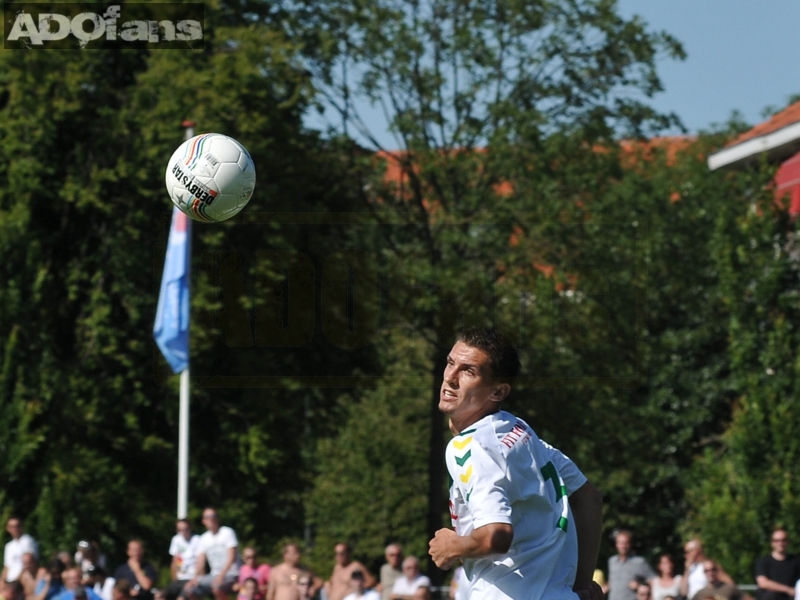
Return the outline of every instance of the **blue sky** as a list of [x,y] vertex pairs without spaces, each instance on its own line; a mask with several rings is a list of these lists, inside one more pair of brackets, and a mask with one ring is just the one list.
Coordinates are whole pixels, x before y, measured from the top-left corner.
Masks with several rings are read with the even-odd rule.
[[652,28],[669,32],[682,42],[688,55],[685,61],[660,60],[658,65],[665,91],[654,98],[652,103],[658,110],[676,112],[691,133],[728,120],[733,110],[739,110],[747,122],[754,124],[762,121],[761,111],[768,106],[784,107],[790,95],[800,92],[800,37],[797,32],[800,21],[800,0],[619,0],[620,11],[626,18],[639,13]]
[[[663,58],[657,62],[665,91],[652,98],[651,105],[663,112],[676,112],[690,133],[727,121],[734,110],[739,110],[747,123],[754,124],[763,121],[762,112],[767,106],[784,107],[790,95],[800,92],[800,0],[618,0],[620,13],[628,18],[637,13],[655,30],[665,30],[682,42],[688,55],[686,61],[676,61]],[[388,148],[398,147],[387,132],[380,111],[361,105],[360,109],[373,134]],[[323,118],[311,116],[307,121],[310,126],[322,126]]]

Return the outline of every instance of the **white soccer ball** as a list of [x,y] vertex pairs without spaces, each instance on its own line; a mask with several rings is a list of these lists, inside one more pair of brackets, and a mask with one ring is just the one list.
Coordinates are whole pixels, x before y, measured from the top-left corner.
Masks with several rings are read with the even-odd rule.
[[255,166],[247,150],[237,140],[221,134],[209,133],[196,136],[182,143],[169,160],[165,176],[166,188],[173,203],[188,216],[196,220],[206,222],[220,222],[232,217],[241,211],[251,198],[255,183]]

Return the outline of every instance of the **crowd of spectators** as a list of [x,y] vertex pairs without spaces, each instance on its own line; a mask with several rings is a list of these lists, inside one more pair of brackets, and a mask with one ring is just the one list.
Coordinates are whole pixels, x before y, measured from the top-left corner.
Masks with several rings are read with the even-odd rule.
[[[201,513],[205,532],[196,536],[188,519],[179,519],[169,547],[171,583],[161,588],[156,587],[158,577],[154,566],[146,560],[144,544],[135,538],[127,543],[127,560],[111,572],[96,543],[80,541],[74,554],[62,551],[41,567],[37,543],[24,531],[22,519],[11,517],[5,527],[11,539],[5,546],[3,568],[0,577],[0,600],[234,600],[334,600],[431,600],[431,581],[421,572],[419,558],[405,555],[399,543],[386,546],[385,561],[376,578],[363,563],[353,559],[351,546],[341,542],[334,547],[334,567],[325,581],[302,564],[300,546],[289,543],[282,550],[282,562],[273,566],[260,562],[255,547],[240,548],[235,531],[221,524],[219,513],[211,506]],[[660,555],[655,572],[643,557],[632,554],[633,533],[624,529],[615,535],[616,554],[609,559],[607,576],[599,569],[594,575],[609,600],[753,600],[748,594],[742,592],[718,562],[706,556],[699,540],[693,539],[684,544],[684,572],[678,575],[671,555]],[[784,529],[776,529],[771,536],[772,552],[760,558],[755,566],[756,600],[800,600],[800,558],[787,554],[788,536]],[[467,580],[462,566],[455,570],[449,586],[450,600],[466,600]]]
[[[684,546],[684,566],[682,574],[677,574],[674,562],[670,555],[664,554],[659,557],[656,574],[644,558],[632,553],[633,534],[627,530],[620,530],[615,537],[616,554],[609,559],[607,580],[602,570],[595,571],[595,580],[607,595],[607,600],[752,600],[752,596],[742,591],[725,571],[719,562],[705,555],[702,544],[699,539],[691,539]],[[787,554],[788,534],[783,528],[773,530],[771,538],[771,553],[760,558],[755,565],[756,600],[800,600],[800,557]]]

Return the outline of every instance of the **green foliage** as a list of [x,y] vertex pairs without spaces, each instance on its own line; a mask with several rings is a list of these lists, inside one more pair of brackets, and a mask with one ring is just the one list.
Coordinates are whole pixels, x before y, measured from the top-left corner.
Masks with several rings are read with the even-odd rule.
[[407,555],[425,556],[427,549],[425,522],[427,510],[426,496],[428,487],[427,442],[429,438],[428,397],[429,383],[426,378],[410,377],[410,373],[424,373],[429,366],[423,344],[406,342],[402,337],[387,335],[381,340],[386,352],[387,369],[375,389],[364,392],[357,398],[342,396],[342,422],[335,437],[319,440],[316,456],[314,488],[307,498],[309,520],[315,532],[315,543],[310,562],[319,574],[327,575],[331,567],[332,547],[342,541],[350,543],[356,556],[376,572],[381,563],[369,564],[383,555],[385,546],[394,540],[402,544]]
[[768,540],[773,527],[784,526],[791,534],[798,534],[796,515],[800,489],[792,474],[800,452],[797,433],[800,426],[792,398],[796,393],[798,337],[794,323],[797,318],[797,267],[796,234],[783,209],[775,206],[771,189],[759,186],[759,178],[750,181],[753,191],[750,207],[722,232],[716,232],[719,242],[717,256],[725,301],[730,311],[729,330],[731,375],[736,394],[732,423],[722,437],[711,440],[693,468],[687,494],[692,508],[685,528],[702,536],[713,555],[739,580],[750,580],[756,557],[768,551]]

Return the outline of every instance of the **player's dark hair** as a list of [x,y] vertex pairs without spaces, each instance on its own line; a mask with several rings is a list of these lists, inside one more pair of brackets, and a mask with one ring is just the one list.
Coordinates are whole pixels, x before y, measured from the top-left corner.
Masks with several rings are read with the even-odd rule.
[[521,367],[519,353],[517,349],[510,341],[497,331],[486,328],[471,328],[460,331],[455,342],[461,342],[471,347],[480,349],[489,356],[492,381],[512,384],[519,374]]

